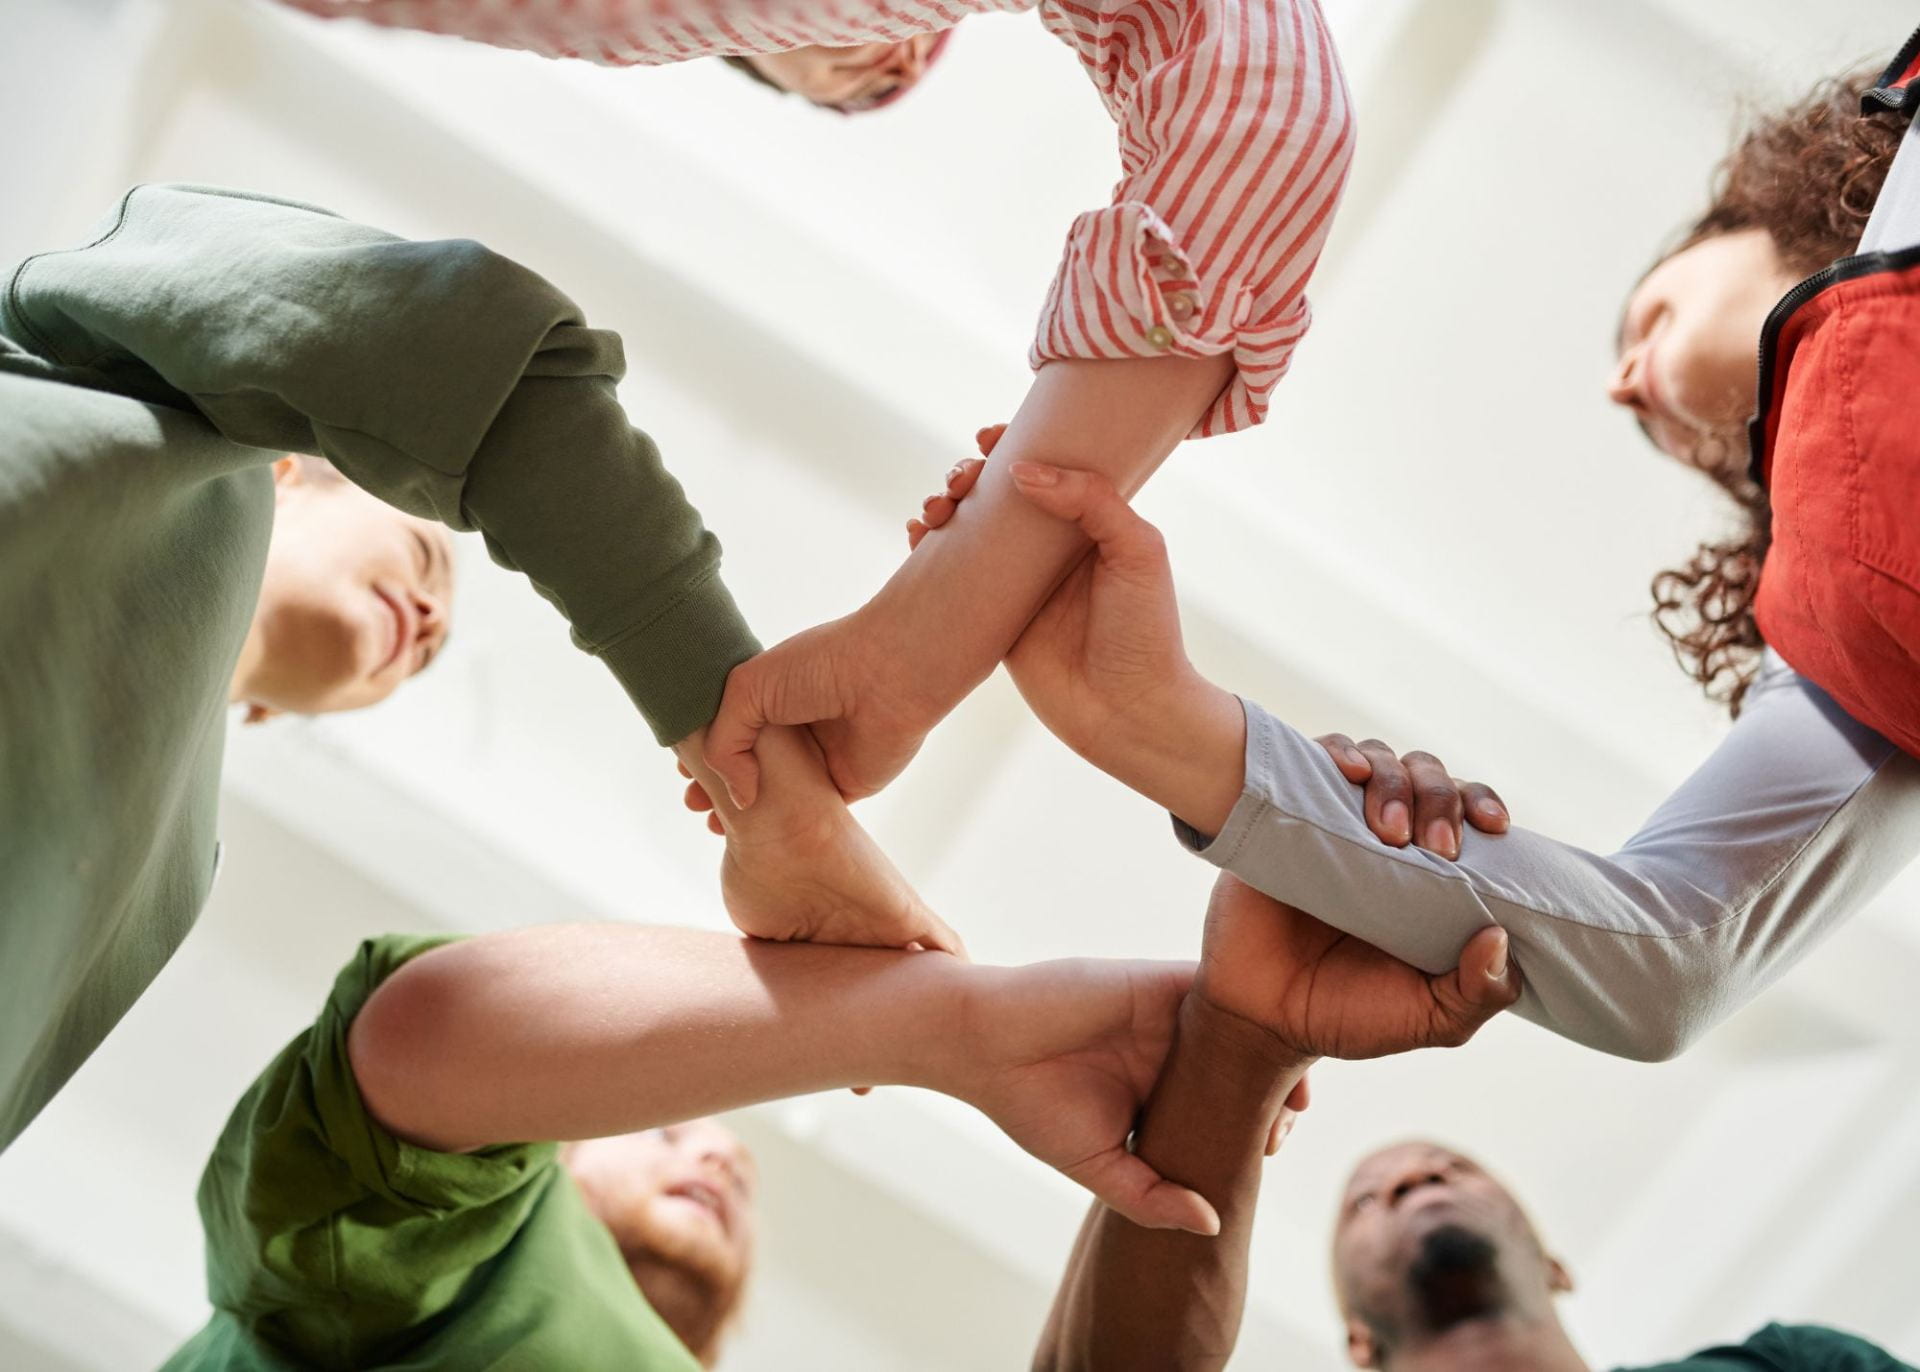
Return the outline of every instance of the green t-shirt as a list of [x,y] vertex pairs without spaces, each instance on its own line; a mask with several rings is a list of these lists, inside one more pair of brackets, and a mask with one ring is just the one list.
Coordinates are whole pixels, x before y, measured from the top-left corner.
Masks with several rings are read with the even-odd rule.
[[205,1171],[199,1192],[213,1318],[167,1365],[164,1371],[405,1368],[409,1372],[555,1372],[700,1372],[698,1363],[643,1297],[607,1228],[592,1215],[549,1143],[502,1145],[467,1154],[441,1154],[401,1142],[367,1115],[345,1047],[350,1024],[375,988],[405,962],[448,939],[390,936],[366,942],[339,976],[318,1020],[285,1048],[236,1107]]
[[1682,1360],[1642,1369],[1634,1372],[1915,1372],[1911,1366],[1856,1336],[1820,1326],[1768,1324],[1742,1344],[1708,1348]]

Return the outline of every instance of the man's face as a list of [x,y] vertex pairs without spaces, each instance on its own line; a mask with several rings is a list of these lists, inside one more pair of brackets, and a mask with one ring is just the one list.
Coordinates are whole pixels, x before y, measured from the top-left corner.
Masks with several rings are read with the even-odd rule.
[[1343,1194],[1334,1237],[1334,1276],[1349,1326],[1349,1352],[1360,1366],[1377,1366],[1384,1351],[1472,1320],[1511,1314],[1530,1315],[1550,1309],[1552,1293],[1569,1288],[1564,1269],[1545,1253],[1529,1219],[1511,1194],[1472,1160],[1434,1143],[1412,1142],[1380,1150],[1358,1164]]
[[730,1311],[739,1299],[751,1267],[756,1229],[755,1203],[756,1169],[749,1151],[732,1132],[715,1120],[704,1120],[571,1145],[565,1163],[597,1217],[609,1227],[629,1264],[639,1271],[655,1263],[673,1268],[709,1295],[719,1310]]
[[240,697],[268,712],[316,713],[353,709],[375,704],[432,661],[446,639],[451,608],[453,569],[450,538],[444,527],[397,511],[321,466],[290,457],[276,468],[276,516],[263,583],[237,685]]
[[872,43],[846,47],[809,46],[778,53],[751,56],[746,59],[766,80],[813,103],[850,112],[870,109],[899,97],[922,79],[944,35],[923,33],[896,43]]

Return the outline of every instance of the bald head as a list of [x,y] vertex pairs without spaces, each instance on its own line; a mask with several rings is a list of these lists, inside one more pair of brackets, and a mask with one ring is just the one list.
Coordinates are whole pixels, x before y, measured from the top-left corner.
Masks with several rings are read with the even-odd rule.
[[1350,1357],[1361,1367],[1385,1367],[1396,1353],[1475,1322],[1555,1322],[1552,1296],[1571,1287],[1564,1268],[1549,1256],[1517,1198],[1472,1159],[1434,1142],[1412,1141],[1383,1148],[1360,1160],[1343,1191],[1332,1242],[1335,1289],[1348,1327]]

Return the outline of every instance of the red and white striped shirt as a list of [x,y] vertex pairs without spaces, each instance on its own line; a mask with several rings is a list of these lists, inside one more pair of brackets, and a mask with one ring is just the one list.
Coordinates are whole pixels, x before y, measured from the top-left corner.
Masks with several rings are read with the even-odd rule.
[[1037,8],[1046,29],[1075,50],[1117,125],[1123,174],[1110,205],[1076,219],[1041,315],[1031,361],[1232,354],[1237,375],[1191,434],[1200,437],[1257,424],[1310,319],[1304,286],[1323,246],[1352,155],[1353,125],[1344,77],[1316,0],[282,0],[305,12],[459,35],[501,46],[619,66],[885,41],[951,28],[971,13]]

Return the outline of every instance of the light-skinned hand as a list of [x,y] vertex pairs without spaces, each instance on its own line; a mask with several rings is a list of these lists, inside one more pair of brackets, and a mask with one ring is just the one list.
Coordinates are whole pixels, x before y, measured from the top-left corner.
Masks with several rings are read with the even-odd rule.
[[760,755],[768,783],[762,802],[747,812],[710,798],[726,793],[701,759],[703,739],[697,734],[675,746],[683,774],[690,777],[688,805],[709,811],[708,825],[727,839],[721,873],[722,896],[734,925],[750,936],[774,940],[940,950],[965,956],[963,942],[923,901],[853,817],[827,774],[817,745],[806,730],[776,726],[761,734]]
[[[1097,543],[1094,551],[1061,586],[1008,657],[1008,669],[1041,721],[1077,751],[1133,782],[1159,779],[1168,793],[1161,800],[1191,799],[1188,809],[1214,809],[1237,794],[1223,787],[1217,795],[1142,760],[1167,751],[1166,740],[1194,743],[1214,732],[1194,726],[1231,713],[1194,671],[1181,645],[1177,602],[1163,539],[1101,479],[1081,472],[1019,464],[1027,472],[1015,480],[1025,498],[1058,517],[1076,522]],[[1375,738],[1356,744],[1345,734],[1329,734],[1317,739],[1349,782],[1365,786],[1364,815],[1370,831],[1393,847],[1414,843],[1450,860],[1459,857],[1463,821],[1490,835],[1506,832],[1510,818],[1500,797],[1483,783],[1459,781],[1430,753],[1411,752],[1401,757]],[[957,465],[907,528],[910,548],[946,524],[975,487],[1004,426],[989,426],[975,436],[983,456]],[[1198,814],[1182,814],[1204,832],[1218,832]]]
[[1008,969],[983,969],[968,980],[974,989],[956,1031],[976,1066],[952,1092],[984,1112],[1020,1146],[1093,1192],[1102,1202],[1135,1224],[1212,1235],[1219,1231],[1218,1213],[1200,1194],[1161,1177],[1126,1145],[1167,1054],[1180,1004],[1193,979],[1191,965],[1072,960]]
[[724,785],[736,809],[752,809],[761,791],[764,757],[755,746],[770,725],[809,726],[840,796],[849,803],[877,792],[904,769],[947,707],[923,696],[897,668],[910,654],[910,644],[896,644],[869,608],[799,633],[732,669],[719,710],[706,732],[704,762]]

